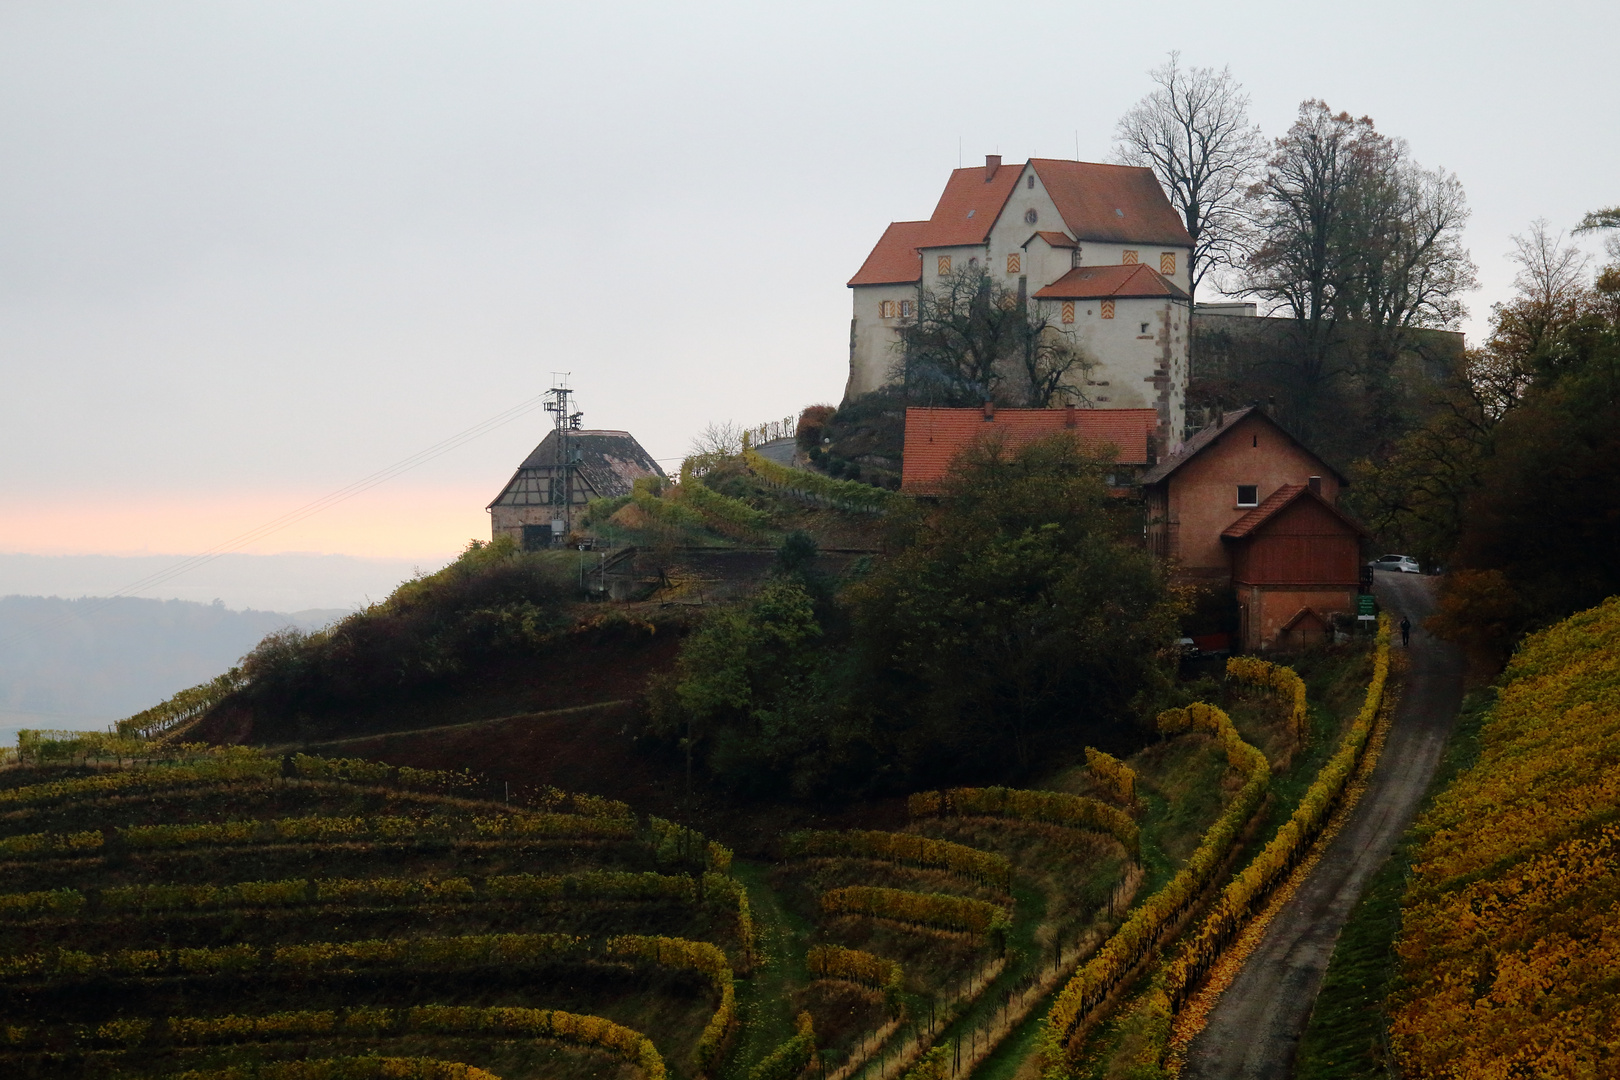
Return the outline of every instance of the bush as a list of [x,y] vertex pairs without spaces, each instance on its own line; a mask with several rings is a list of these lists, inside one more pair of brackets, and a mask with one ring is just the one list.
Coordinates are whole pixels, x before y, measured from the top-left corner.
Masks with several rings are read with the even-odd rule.
[[1004,908],[981,900],[939,893],[924,893],[870,886],[848,886],[831,890],[820,897],[820,908],[827,915],[852,914],[880,917],[920,926],[979,934],[1005,931],[1010,925],[1010,917]]
[[246,684],[226,699],[279,718],[400,696],[441,684],[491,655],[533,653],[564,623],[571,579],[557,573],[546,552],[525,553],[507,536],[488,543],[474,541],[459,558],[441,570],[403,583],[386,599],[311,635],[291,629],[268,636],[241,662]]
[[910,833],[853,830],[848,832],[806,831],[789,834],[785,841],[785,853],[790,857],[843,857],[876,859],[904,865],[945,869],[1001,890],[1011,891],[1011,864],[1006,857],[959,844]]

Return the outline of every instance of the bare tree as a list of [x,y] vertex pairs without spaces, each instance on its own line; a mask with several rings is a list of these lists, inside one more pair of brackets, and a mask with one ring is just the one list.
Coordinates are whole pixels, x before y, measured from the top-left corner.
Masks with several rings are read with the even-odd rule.
[[901,331],[893,374],[902,381],[908,396],[934,404],[963,407],[987,401],[1044,408],[1059,399],[1084,400],[1083,375],[1095,365],[1077,347],[1072,336],[1052,324],[1049,314],[1020,291],[1015,293],[984,268],[970,264],[941,277],[934,291],[920,294],[917,321]]
[[1170,54],[1169,62],[1149,74],[1157,87],[1128,111],[1116,124],[1116,159],[1122,164],[1151,167],[1186,223],[1193,245],[1188,275],[1194,295],[1204,275],[1219,267],[1233,265],[1241,255],[1247,223],[1243,196],[1266,156],[1259,128],[1248,121],[1248,99],[1228,69],[1181,68],[1177,51]]

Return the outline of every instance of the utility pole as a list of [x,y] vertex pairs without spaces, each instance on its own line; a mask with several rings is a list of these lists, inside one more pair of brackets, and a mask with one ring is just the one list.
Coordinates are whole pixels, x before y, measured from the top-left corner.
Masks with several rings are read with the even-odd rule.
[[543,408],[553,414],[555,439],[550,501],[553,507],[552,544],[560,543],[572,528],[573,496],[575,488],[574,474],[581,457],[570,433],[580,430],[582,413],[572,409],[572,391],[567,384],[571,372],[552,372],[554,385],[545,393],[548,399]]

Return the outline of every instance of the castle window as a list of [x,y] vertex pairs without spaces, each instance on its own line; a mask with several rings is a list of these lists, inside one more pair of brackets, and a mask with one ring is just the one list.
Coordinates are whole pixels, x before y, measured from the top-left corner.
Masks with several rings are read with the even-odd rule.
[[1025,212],[1024,219],[1027,224],[1034,225],[1038,220],[1038,214],[1035,208],[1030,208]]
[[914,302],[910,300],[903,300],[899,302],[899,317],[904,318],[911,318],[914,314]]
[[1112,299],[1104,299],[1101,303],[1101,318],[1106,319],[1113,319],[1115,316],[1115,301]]
[[1258,507],[1258,485],[1237,485],[1237,507]]
[[884,300],[879,302],[879,318],[886,319],[894,317],[895,301]]
[[1149,333],[1149,323],[1144,322],[1140,324],[1140,328],[1139,333],[1145,335]]
[[1062,305],[1061,314],[1062,323],[1071,324],[1075,321],[1075,301],[1064,301]]
[[1034,189],[1035,185],[1035,177],[1032,172],[1027,178],[1027,187],[1030,189]]
[[1137,250],[1127,249],[1122,251],[1122,256],[1121,260],[1123,265],[1129,265],[1138,264],[1139,260],[1139,254]]
[[1165,275],[1172,275],[1176,273],[1176,254],[1173,252],[1162,252],[1160,256],[1160,272]]
[[1021,272],[1021,253],[1009,253],[1007,256],[1007,271],[1008,275],[1017,274]]
[[952,268],[952,257],[948,256],[939,256],[937,259],[937,273],[940,275],[946,275],[950,273]]
[[1072,267],[1078,267],[1082,265],[1082,250],[1078,245],[1073,249],[1072,256]]

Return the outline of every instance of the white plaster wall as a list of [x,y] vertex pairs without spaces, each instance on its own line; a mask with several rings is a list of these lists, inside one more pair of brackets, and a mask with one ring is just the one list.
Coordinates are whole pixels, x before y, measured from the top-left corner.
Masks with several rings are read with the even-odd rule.
[[1089,378],[1088,392],[1094,405],[1103,408],[1160,408],[1156,373],[1162,369],[1170,379],[1170,392],[1164,419],[1167,443],[1160,452],[1181,441],[1185,426],[1184,386],[1189,366],[1186,305],[1163,299],[1125,299],[1116,301],[1114,319],[1102,319],[1100,300],[1077,300],[1074,324],[1061,323],[1062,301],[1042,300],[1042,309],[1057,329],[1072,333],[1075,344],[1097,363]]
[[889,373],[896,356],[894,349],[900,327],[912,321],[898,318],[882,319],[879,315],[881,301],[917,301],[917,286],[909,284],[854,286],[850,290],[853,295],[853,324],[849,379],[846,386],[846,397],[858,396],[878,389],[890,381]]
[[927,248],[922,250],[922,286],[931,292],[937,288],[940,276],[938,272],[938,257],[949,256],[952,260],[952,272],[959,270],[976,258],[982,265],[987,257],[985,245],[964,245],[951,247]]

